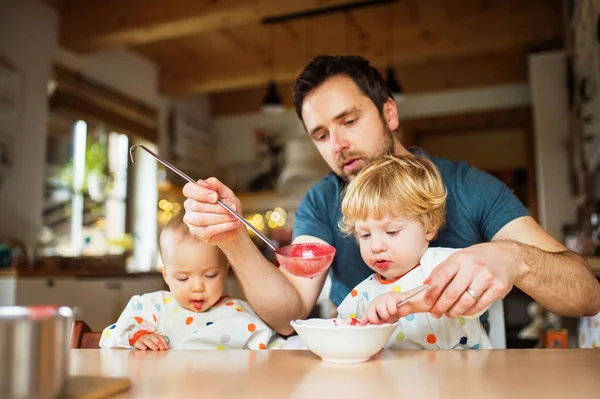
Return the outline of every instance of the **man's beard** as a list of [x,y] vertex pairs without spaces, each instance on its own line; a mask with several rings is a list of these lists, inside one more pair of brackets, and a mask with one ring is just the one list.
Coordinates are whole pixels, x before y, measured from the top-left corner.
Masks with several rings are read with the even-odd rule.
[[348,175],[344,173],[343,168],[344,163],[352,159],[359,158],[367,161],[367,164],[374,160],[387,155],[394,155],[394,147],[393,134],[386,122],[382,119],[383,141],[380,147],[376,149],[375,153],[369,156],[360,152],[341,152],[337,157],[336,161],[340,167],[341,171],[339,177],[345,181],[349,181],[360,172],[363,168],[367,166],[366,164],[362,167],[354,170]]

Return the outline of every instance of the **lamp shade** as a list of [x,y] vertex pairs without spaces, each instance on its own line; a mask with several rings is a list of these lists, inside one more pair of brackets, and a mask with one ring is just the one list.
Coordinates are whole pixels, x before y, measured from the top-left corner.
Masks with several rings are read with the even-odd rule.
[[395,71],[393,67],[388,67],[387,72],[387,84],[394,97],[395,101],[403,101],[404,97],[404,91],[401,83],[397,80],[395,75]]
[[267,114],[279,114],[284,113],[285,109],[280,96],[277,90],[276,85],[274,81],[270,81],[268,87],[267,92],[264,98],[261,108],[261,112]]

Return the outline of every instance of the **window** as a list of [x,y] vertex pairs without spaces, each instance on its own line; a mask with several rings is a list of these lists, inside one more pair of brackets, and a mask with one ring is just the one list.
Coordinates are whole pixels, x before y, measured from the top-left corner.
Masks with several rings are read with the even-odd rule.
[[[62,120],[57,116],[50,116],[56,121],[50,124],[49,142],[47,149],[47,164],[44,218],[45,256],[89,256],[120,255],[131,249],[131,239],[126,233],[126,221],[128,177],[128,154],[129,140],[126,135],[109,131],[102,125],[92,125],[82,120]],[[71,134],[67,132],[71,125]]]
[[[128,149],[131,144],[142,144],[156,151],[158,124],[157,109],[127,95],[90,79],[81,73],[60,65],[55,65],[50,83],[53,88],[49,93],[49,119],[44,220],[43,232],[39,240],[43,246],[42,256],[89,256],[86,265],[91,262],[121,267],[126,266],[129,271],[150,271],[156,266],[157,236],[156,205],[157,201],[157,175],[156,162],[148,157],[137,157],[135,165],[128,162]],[[71,262],[67,259],[60,259],[60,263]]]

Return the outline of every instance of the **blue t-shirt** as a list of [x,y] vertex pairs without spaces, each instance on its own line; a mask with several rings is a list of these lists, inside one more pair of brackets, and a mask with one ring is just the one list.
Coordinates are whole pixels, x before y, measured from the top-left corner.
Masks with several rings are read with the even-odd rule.
[[[431,156],[419,150],[418,154],[429,158],[439,170],[448,194],[446,204],[446,223],[435,240],[431,242],[431,247],[463,248],[491,240],[498,231],[509,222],[517,218],[528,215],[528,211],[507,186],[496,178],[464,162],[456,162]],[[336,254],[330,269],[332,284],[330,298],[338,306],[352,288],[374,272],[363,262],[357,241],[351,236],[345,237],[339,230],[338,223],[342,216],[340,194],[345,183],[335,173],[330,173],[309,190],[301,202],[295,214],[294,237],[305,235],[313,236],[323,240],[336,248]]]

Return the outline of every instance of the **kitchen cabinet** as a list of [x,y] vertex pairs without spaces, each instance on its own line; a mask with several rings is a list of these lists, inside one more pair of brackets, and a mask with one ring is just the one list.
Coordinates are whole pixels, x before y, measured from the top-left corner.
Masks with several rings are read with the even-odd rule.
[[116,320],[126,304],[133,295],[167,289],[159,273],[149,276],[135,277],[89,278],[59,277],[18,277],[16,287],[16,304],[23,306],[51,304],[57,304],[77,307],[80,312],[76,317],[83,320],[94,330],[100,330]]
[[[9,276],[1,276],[0,283],[0,304],[25,306],[57,304],[78,307],[79,313],[76,318],[83,320],[95,331],[102,329],[116,320],[131,297],[135,295],[168,289],[160,273],[150,273],[137,276],[133,275],[121,277],[73,277],[65,276],[55,277],[51,276],[19,277],[12,276],[12,294],[9,289]],[[225,293],[236,298],[245,299],[243,293],[233,273],[225,280]]]

